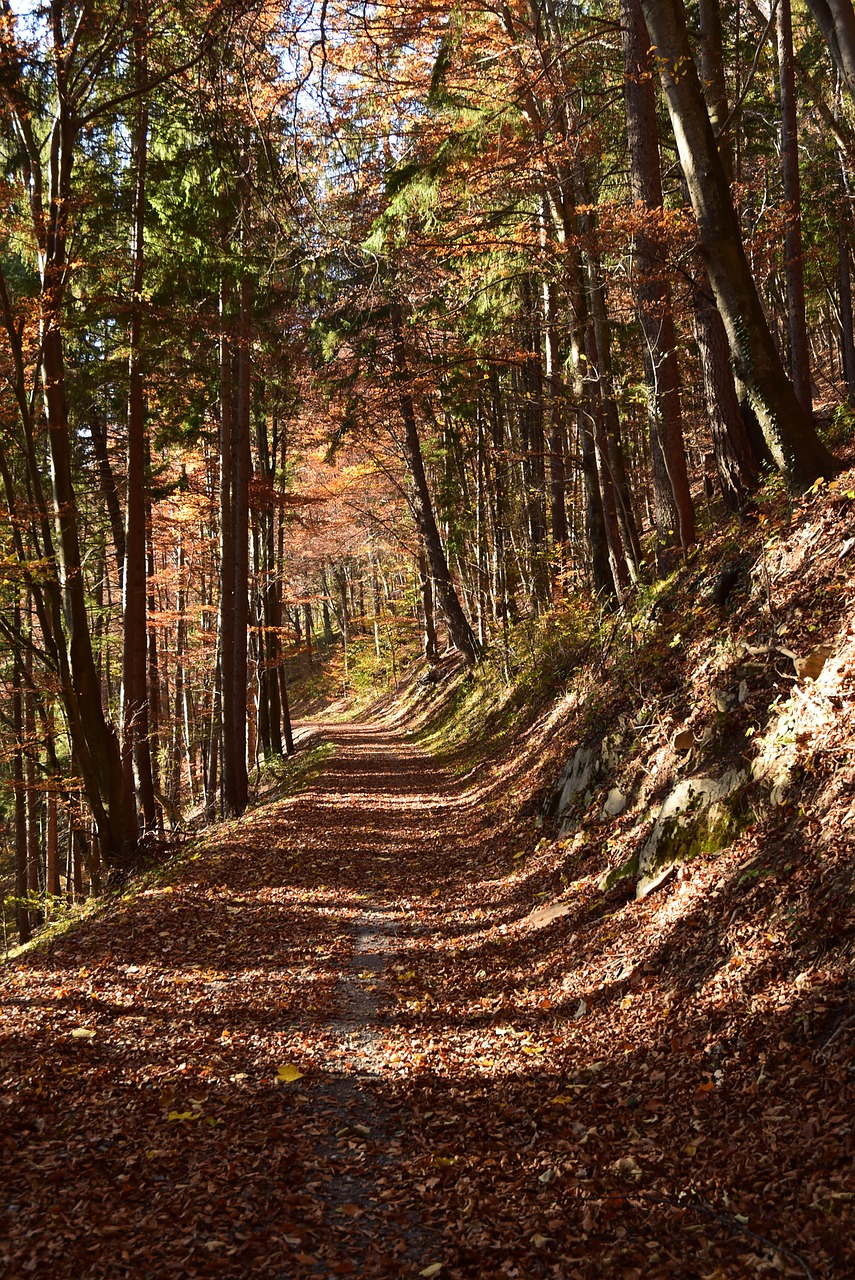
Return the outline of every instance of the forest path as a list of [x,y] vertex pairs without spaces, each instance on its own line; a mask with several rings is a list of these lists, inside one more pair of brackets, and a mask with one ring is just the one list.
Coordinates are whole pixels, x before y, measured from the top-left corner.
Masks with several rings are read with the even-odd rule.
[[0,1260],[10,1275],[50,1274],[54,1277],[264,1276],[417,1275],[443,1261],[442,1219],[422,1205],[426,1178],[437,1186],[436,1167],[410,1168],[412,1115],[395,1086],[411,1067],[409,1047],[391,1027],[397,931],[406,918],[436,909],[439,867],[470,837],[453,781],[422,752],[391,731],[367,726],[323,726],[335,754],[303,791],[219,826],[171,872],[1,974],[6,996],[0,1123],[18,1175],[6,1184]]
[[[745,892],[739,855],[721,856],[674,893],[637,907],[625,885],[604,896],[593,875],[567,883],[568,856],[508,810],[508,781],[500,769],[444,768],[389,727],[313,726],[333,747],[322,763],[308,753],[301,792],[265,803],[193,841],[161,875],[104,904],[64,935],[0,969],[0,1142],[5,1172],[0,1189],[0,1273],[16,1280],[159,1280],[168,1276],[316,1280],[344,1275],[452,1280],[739,1279],[754,1275],[848,1277],[849,1234],[833,1216],[851,1206],[851,1115],[841,1106],[848,1070],[777,1039],[787,1029],[764,1004],[737,1024],[729,988],[742,971],[722,955],[722,939]],[[561,920],[531,909],[561,897]]]

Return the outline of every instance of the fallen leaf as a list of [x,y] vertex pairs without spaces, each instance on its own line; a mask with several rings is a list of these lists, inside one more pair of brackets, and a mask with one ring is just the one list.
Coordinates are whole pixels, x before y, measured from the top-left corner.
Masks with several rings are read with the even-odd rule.
[[290,1083],[302,1078],[304,1073],[294,1064],[286,1064],[281,1066],[277,1070],[277,1075],[278,1079],[286,1083]]

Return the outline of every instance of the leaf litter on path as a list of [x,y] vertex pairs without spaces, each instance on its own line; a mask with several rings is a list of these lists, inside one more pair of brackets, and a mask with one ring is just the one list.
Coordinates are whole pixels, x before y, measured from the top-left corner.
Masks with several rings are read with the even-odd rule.
[[[821,1069],[790,1037],[790,1007],[749,982],[750,965],[717,956],[734,905],[728,890],[711,896],[711,884],[738,885],[739,867],[729,853],[655,902],[601,906],[594,879],[578,869],[568,910],[531,916],[549,885],[549,849],[513,858],[522,836],[421,752],[381,727],[341,726],[332,731],[337,754],[308,790],[213,831],[193,862],[2,970],[0,1138],[11,1175],[4,1183],[1,1259],[7,1274],[114,1280],[177,1274],[188,1277],[440,1276],[455,1280],[519,1277],[717,1277],[851,1274],[851,1080],[843,1039],[831,1040]],[[731,934],[742,960],[756,944],[772,970],[781,945]],[[834,991],[835,974],[811,970],[796,997]],[[763,894],[768,882],[757,880],[739,894]]]

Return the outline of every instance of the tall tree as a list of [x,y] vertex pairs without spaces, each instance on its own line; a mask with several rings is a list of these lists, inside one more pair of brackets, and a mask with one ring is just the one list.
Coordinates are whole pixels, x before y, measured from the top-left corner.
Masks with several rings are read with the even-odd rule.
[[726,329],[735,371],[744,380],[774,463],[793,489],[806,488],[821,476],[833,474],[835,464],[800,405],[777,353],[743,246],[738,220],[712,128],[690,45],[682,0],[640,0],[667,104],[683,172],[698,225],[701,247],[713,292]]
[[806,416],[812,416],[812,400],[808,338],[806,317],[802,233],[801,187],[799,168],[798,135],[791,4],[789,0],[777,0],[776,23],[781,121],[780,142],[783,189],[787,220],[784,241],[784,247],[789,343],[789,360],[795,394]]
[[132,51],[136,105],[131,152],[132,196],[130,322],[128,340],[127,483],[123,596],[122,742],[126,787],[131,794],[138,793],[144,830],[154,831],[156,823],[154,786],[149,736],[149,706],[147,673],[146,510],[146,463],[145,402],[142,360],[143,293],[145,261],[146,179],[149,115],[145,91],[147,78],[147,16],[143,5],[134,6]]
[[638,310],[643,340],[643,355],[646,380],[654,494],[654,509],[659,541],[665,545],[674,542],[685,548],[695,540],[694,515],[689,487],[684,442],[675,331],[670,283],[666,277],[661,249],[648,228],[651,217],[662,217],[663,203],[657,124],[647,34],[638,0],[621,0],[621,22],[626,72],[625,97],[632,194],[639,212],[640,226],[635,235]]
[[391,315],[393,346],[392,362],[399,406],[404,429],[403,445],[413,483],[413,506],[424,544],[437,594],[446,619],[452,641],[468,665],[474,666],[480,655],[478,643],[463,609],[451,576],[436,520],[424,466],[414,402],[411,389],[405,344],[403,310],[399,304],[393,304]]

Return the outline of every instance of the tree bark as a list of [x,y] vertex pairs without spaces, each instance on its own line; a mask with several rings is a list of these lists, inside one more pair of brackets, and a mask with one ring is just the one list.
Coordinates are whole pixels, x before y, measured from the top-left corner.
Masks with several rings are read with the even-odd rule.
[[851,0],[807,0],[808,5],[828,47],[834,62],[851,96],[855,99],[855,10]]
[[812,416],[812,401],[808,339],[806,318],[802,236],[801,229],[801,186],[800,182],[791,7],[790,0],[777,0],[776,22],[781,118],[780,130],[783,195],[788,210],[784,243],[790,364],[795,394],[806,416]]
[[232,759],[233,771],[227,787],[227,806],[232,813],[239,814],[245,810],[248,800],[247,749],[248,634],[249,612],[249,500],[250,454],[251,363],[250,340],[251,284],[249,277],[245,274],[240,281],[239,311],[237,411],[232,423],[232,516],[234,537],[233,658],[231,675],[232,729],[235,736],[235,747]]
[[[156,815],[150,750],[147,663],[146,530],[145,470],[146,452],[143,378],[141,364],[147,147],[148,143],[148,109],[142,93],[138,101],[132,148],[133,187],[131,313],[129,330],[127,477],[124,575],[123,580],[122,749],[125,785],[133,795],[136,782],[144,831],[152,832],[156,826]],[[134,24],[134,85],[139,92],[146,79],[146,37],[137,12]]]
[[646,215],[661,216],[663,204],[656,112],[647,34],[638,0],[621,0],[621,20],[625,65],[625,100],[633,198],[640,211],[641,225],[634,238],[637,263],[637,302],[642,334],[654,491],[654,510],[659,544],[687,547],[695,540],[694,514],[690,494],[683,437],[676,341],[670,283],[663,277],[663,264],[655,236],[645,229]]
[[839,282],[840,337],[849,408],[855,408],[855,328],[853,324],[851,264],[848,228],[848,221],[845,214],[841,213],[838,228]]
[[414,405],[409,386],[409,378],[403,336],[403,322],[400,307],[394,306],[392,313],[393,341],[393,370],[398,389],[399,406],[404,426],[404,451],[414,486],[413,506],[430,565],[434,582],[446,620],[452,642],[469,666],[474,668],[480,656],[479,646],[464,613],[451,576],[437,526],[423,462]]
[[690,47],[682,0],[640,0],[674,131],[677,148],[698,225],[701,247],[713,292],[727,332],[735,373],[744,381],[775,464],[793,490],[808,488],[818,477],[833,475],[836,465],[801,408],[779,359],[746,257],[726,175],[722,165]]
[[692,293],[695,333],[701,370],[704,404],[711,431],[712,444],[720,490],[727,510],[737,514],[745,510],[749,491],[757,482],[758,470],[745,428],[732,371],[726,333],[719,314],[708,291],[708,283],[704,272],[704,278],[692,280]]
[[424,550],[420,547],[418,555],[418,573],[422,603],[422,616],[423,620],[422,639],[422,649],[425,660],[429,663],[435,663],[437,656],[437,642],[433,600],[433,587]]
[[[14,743],[12,757],[12,782],[14,794],[15,865],[16,924],[20,943],[26,943],[31,937],[30,913],[27,906],[28,892],[28,856],[26,791],[25,787],[23,685],[19,654],[13,656],[12,689],[11,694]],[[21,627],[20,607],[15,605],[15,632],[20,635]]]

